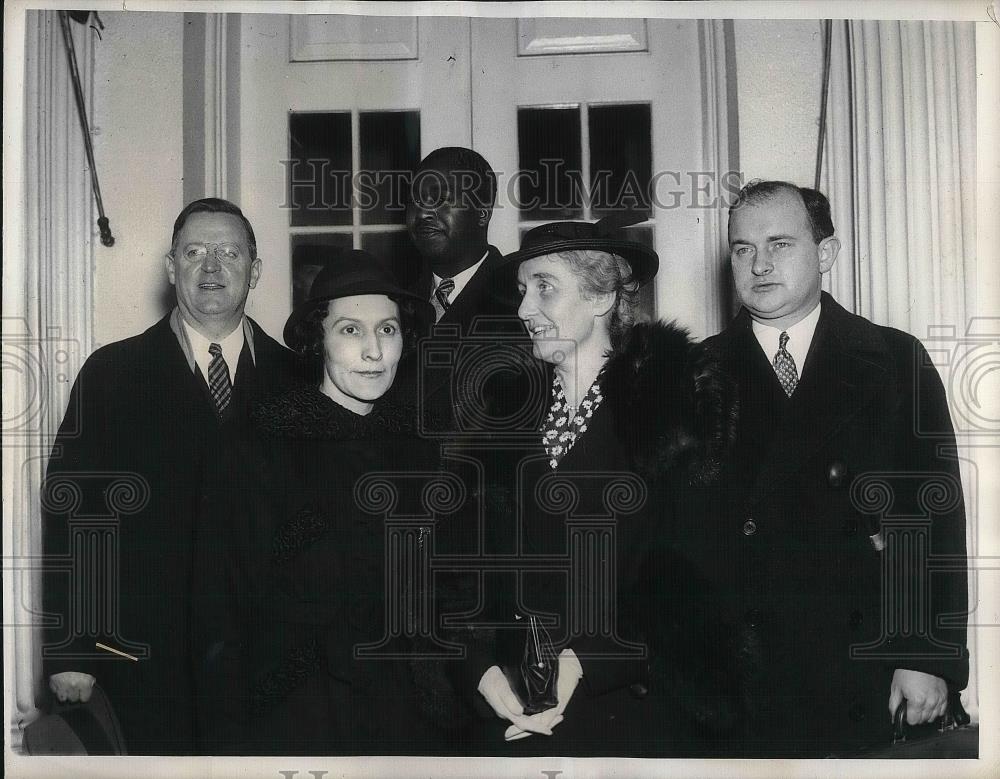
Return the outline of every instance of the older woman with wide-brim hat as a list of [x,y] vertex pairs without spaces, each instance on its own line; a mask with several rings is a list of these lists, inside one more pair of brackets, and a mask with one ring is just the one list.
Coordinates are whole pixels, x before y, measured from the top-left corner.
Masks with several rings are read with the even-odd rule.
[[[420,616],[409,611],[429,596],[412,577],[419,567],[405,556],[417,527],[392,542],[385,520],[392,504],[400,515],[421,517],[420,478],[434,470],[437,443],[421,439],[413,393],[394,387],[398,361],[434,319],[431,306],[402,287],[387,266],[366,252],[319,249],[325,267],[314,280],[307,300],[293,310],[284,329],[285,342],[314,368],[315,381],[262,402],[251,413],[252,429],[232,451],[230,472],[213,477],[212,505],[207,512],[214,540],[205,554],[218,572],[205,598],[202,621],[216,617],[206,628],[209,664],[217,673],[214,730],[213,751],[242,754],[364,755],[369,754],[446,754],[459,751],[455,735],[464,724],[461,705],[414,630],[399,632],[399,625],[419,624]],[[418,528],[421,548],[429,548],[432,522]]]
[[[530,336],[534,355],[552,367],[546,419],[537,434],[538,456],[522,464],[520,554],[527,564],[508,605],[515,627],[499,628],[493,664],[483,673],[477,688],[499,717],[509,721],[505,732],[495,721],[482,749],[507,754],[662,756],[690,753],[701,731],[731,727],[735,712],[731,689],[705,637],[714,626],[690,620],[692,599],[679,593],[694,591],[698,599],[711,596],[696,589],[697,572],[683,572],[669,554],[670,521],[678,491],[712,483],[733,434],[735,418],[730,384],[707,354],[680,328],[664,323],[635,323],[638,290],[655,276],[659,261],[652,249],[623,237],[619,229],[633,220],[608,218],[597,223],[557,222],[528,231],[519,251],[508,257],[511,278],[522,298],[518,312]],[[545,679],[545,665],[555,670],[555,679]]]

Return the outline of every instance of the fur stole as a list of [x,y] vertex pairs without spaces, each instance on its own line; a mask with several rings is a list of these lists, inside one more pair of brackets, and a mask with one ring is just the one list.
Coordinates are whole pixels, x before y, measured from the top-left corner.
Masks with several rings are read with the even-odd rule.
[[708,484],[717,479],[724,455],[735,439],[738,403],[735,384],[703,346],[691,340],[686,330],[672,323],[656,322],[634,326],[623,347],[608,360],[602,381],[602,392],[614,416],[615,426],[632,455],[634,466],[642,476],[655,478],[672,469],[682,469],[691,483]]

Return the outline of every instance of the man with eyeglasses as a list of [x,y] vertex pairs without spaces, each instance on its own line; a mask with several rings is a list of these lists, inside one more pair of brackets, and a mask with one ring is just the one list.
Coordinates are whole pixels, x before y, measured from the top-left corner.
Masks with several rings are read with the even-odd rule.
[[50,460],[43,497],[44,541],[47,567],[62,569],[47,576],[43,587],[45,612],[59,618],[59,625],[46,631],[42,660],[49,688],[60,701],[88,701],[96,679],[118,713],[129,754],[196,754],[194,677],[203,670],[190,660],[194,535],[207,473],[216,458],[240,456],[222,445],[240,427],[255,399],[279,391],[299,374],[295,357],[243,313],[249,292],[256,286],[262,268],[252,227],[236,204],[210,197],[188,204],[177,218],[165,263],[167,276],[176,293],[176,307],[144,333],[100,348],[88,359],[79,374]]

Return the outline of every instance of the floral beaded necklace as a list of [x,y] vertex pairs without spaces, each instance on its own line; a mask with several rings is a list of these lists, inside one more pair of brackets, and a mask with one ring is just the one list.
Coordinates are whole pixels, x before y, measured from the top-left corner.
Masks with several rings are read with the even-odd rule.
[[603,397],[600,386],[600,380],[603,373],[603,368],[588,390],[579,407],[574,407],[567,401],[559,377],[554,375],[552,390],[553,402],[548,415],[541,429],[543,434],[542,441],[549,458],[549,464],[552,469],[556,468],[561,460],[572,448],[578,439],[587,429],[591,418],[601,404]]

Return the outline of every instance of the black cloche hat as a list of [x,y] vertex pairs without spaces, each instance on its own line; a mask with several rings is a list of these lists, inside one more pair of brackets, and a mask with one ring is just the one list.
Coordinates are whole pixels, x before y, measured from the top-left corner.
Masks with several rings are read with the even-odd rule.
[[381,294],[399,302],[405,300],[412,301],[422,332],[435,320],[434,309],[430,303],[401,286],[390,268],[371,254],[362,250],[341,250],[330,247],[322,247],[323,256],[318,258],[323,262],[323,268],[313,280],[307,300],[292,311],[283,329],[283,337],[286,344],[292,347],[293,332],[297,324],[317,308],[334,299],[358,295]]
[[643,213],[631,211],[609,215],[595,223],[577,221],[564,221],[545,224],[529,230],[523,237],[520,250],[507,256],[504,260],[515,274],[520,263],[543,255],[572,250],[592,250],[612,253],[629,262],[636,282],[642,286],[654,277],[658,269],[658,254],[644,245],[621,237],[621,229],[644,221],[648,217]]

